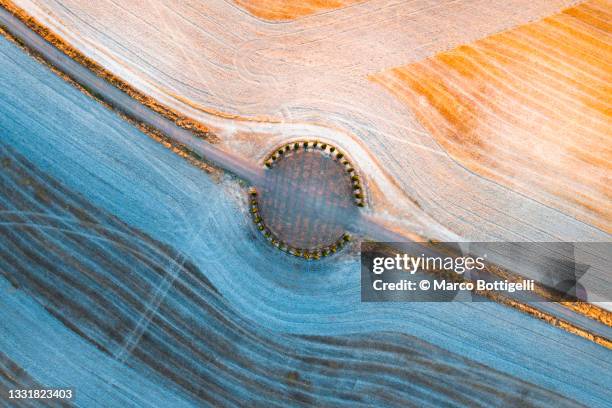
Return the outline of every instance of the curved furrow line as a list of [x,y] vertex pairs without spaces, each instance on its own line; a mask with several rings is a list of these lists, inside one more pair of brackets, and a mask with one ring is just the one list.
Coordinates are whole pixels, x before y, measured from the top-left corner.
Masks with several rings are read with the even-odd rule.
[[[194,398],[229,405],[251,400],[256,404],[300,402],[322,406],[338,405],[340,401],[353,405],[376,402],[400,406],[418,401],[419,406],[461,401],[476,407],[491,398],[512,402],[528,389],[535,405],[540,400],[553,397],[560,405],[573,403],[534,386],[497,373],[483,366],[470,367],[469,361],[429,346],[428,350],[437,350],[434,364],[420,348],[410,348],[414,340],[404,335],[377,333],[374,341],[370,335],[310,338],[272,332],[240,317],[217,293],[198,268],[186,262],[182,267],[125,362],[138,372],[151,371],[182,388]],[[3,198],[1,210],[23,214],[12,221],[22,220],[24,228],[3,226],[2,265],[10,264],[19,274],[3,275],[39,301],[55,316],[100,349],[116,356],[134,330],[138,317],[145,313],[150,300],[144,291],[127,292],[118,281],[131,286],[143,281],[158,282],[169,272],[157,265],[168,265],[167,258],[176,259],[177,253],[150,239],[146,242],[160,250],[152,251],[137,240],[129,241],[119,236],[112,237],[121,245],[104,247],[99,260],[91,259],[89,264],[82,263],[76,255],[89,252],[86,236],[81,240],[68,240],[66,234],[42,233],[27,223],[26,209],[40,211],[44,205],[23,196],[47,194],[50,212],[65,218],[75,215],[75,208],[61,205],[64,199],[75,195],[64,189],[61,194],[46,188],[54,183],[30,166],[22,166],[20,172],[4,171],[2,183],[31,174],[29,186]],[[122,254],[130,247],[146,258],[152,258],[148,264],[132,257],[132,270],[116,268],[117,264],[104,262],[112,252]],[[87,220],[113,218],[88,205],[82,214]],[[115,222],[113,227],[129,236],[135,234],[130,227]],[[488,377],[494,386],[504,384],[504,392],[495,387],[478,386]],[[465,369],[479,371],[480,379],[473,376],[466,381]],[[366,400],[355,399],[355,384]],[[25,159],[12,152],[11,158],[24,164]],[[337,382],[338,378],[352,378],[352,382]],[[449,387],[460,380],[464,385]],[[401,341],[403,347],[392,346]]]
[[[261,403],[259,389],[269,405],[308,401],[320,405],[337,405],[337,401],[363,391],[363,402],[402,406],[417,402],[407,394],[413,391],[422,405],[450,401],[519,401],[525,393],[534,406],[546,398],[571,405],[568,395],[584,401],[601,401],[607,393],[601,387],[606,375],[590,378],[592,372],[606,372],[598,366],[602,350],[494,304],[482,305],[367,305],[358,303],[358,282],[353,255],[348,253],[318,265],[290,260],[265,245],[242,214],[243,192],[225,182],[215,185],[202,175],[159,147],[104,110],[65,89],[51,76],[43,93],[23,90],[14,99],[11,88],[0,90],[15,105],[9,114],[21,117],[24,104],[35,94],[31,107],[55,92],[64,91],[85,108],[73,106],[74,117],[50,103],[34,126],[6,120],[6,114],[0,115],[0,127],[15,149],[42,168],[22,166],[29,172],[51,174],[67,188],[52,190],[58,205],[46,202],[51,216],[34,216],[43,210],[28,187],[17,187],[21,196],[10,195],[2,204],[19,201],[2,212],[12,223],[3,227],[32,240],[2,241],[3,271],[9,277],[22,276],[25,282],[15,295],[34,298],[57,318],[45,322],[49,326],[60,320],[75,333],[92,336],[75,356],[62,355],[68,362],[98,345],[121,367],[126,368],[140,384],[152,379],[163,390],[176,390],[194,400],[234,404],[237,398]],[[46,241],[50,241],[54,260],[62,270],[54,283],[45,265]],[[87,296],[70,296],[57,304],[48,301],[51,284],[73,295],[82,290]],[[543,357],[527,352],[529,346],[521,343],[521,336],[509,336],[511,330],[520,330],[532,344],[541,345]],[[74,262],[98,247],[84,241],[106,242],[99,257],[89,262]],[[68,224],[65,219],[79,219],[80,207],[75,195],[92,204],[80,217],[87,221]],[[412,334],[443,346],[448,352],[406,335],[381,333],[390,330]],[[584,363],[576,368],[562,355],[568,351],[578,353]],[[463,380],[452,393],[431,381],[438,376],[445,385]],[[513,375],[506,375],[460,356],[468,355]],[[51,185],[50,177],[29,177],[42,188]],[[78,116],[85,110],[90,127],[82,127]],[[24,113],[38,119],[38,112],[32,107]],[[25,60],[21,65],[45,77]],[[68,116],[60,130],[53,122]],[[418,350],[426,349],[427,354],[406,358]],[[376,337],[385,338],[380,347],[371,342]],[[331,337],[344,342],[344,346],[332,345]],[[28,263],[41,266],[32,271],[25,267]],[[300,336],[305,333],[319,335],[317,339]],[[137,285],[148,285],[143,296]],[[7,333],[15,333],[14,326],[7,325]],[[401,342],[407,349],[390,347]],[[103,291],[97,282],[105,278]],[[96,175],[82,169],[97,169]],[[158,242],[169,242],[176,250]],[[124,264],[111,261],[123,257]],[[240,394],[232,397],[230,387]],[[466,370],[473,373],[466,382]],[[114,304],[108,309],[104,299]]]

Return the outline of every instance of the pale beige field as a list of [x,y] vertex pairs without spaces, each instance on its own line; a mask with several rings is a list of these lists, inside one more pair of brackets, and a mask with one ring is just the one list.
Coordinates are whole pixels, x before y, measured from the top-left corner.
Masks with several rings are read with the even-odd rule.
[[[607,173],[605,153],[592,152],[597,145],[609,146],[609,115],[586,108],[581,101],[562,102],[587,92],[587,100],[594,101],[605,91],[592,92],[566,77],[562,67],[569,62],[546,59],[554,45],[534,40],[530,54],[543,61],[520,60],[510,63],[499,79],[491,78],[489,64],[507,64],[497,60],[475,70],[472,77],[456,86],[462,97],[451,103],[456,109],[482,86],[491,88],[484,113],[463,127],[468,114],[458,116],[452,134],[438,128],[440,110],[429,101],[408,96],[410,84],[389,85],[396,75],[418,65],[432,70],[430,61],[443,61],[446,51],[482,40],[464,50],[500,41],[495,34],[535,21],[518,32],[526,33],[542,24],[537,22],[575,4],[569,1],[431,1],[399,2],[378,0],[320,8],[279,20],[228,1],[186,2],[137,1],[129,2],[61,0],[17,0],[16,4],[110,71],[153,98],[197,120],[215,132],[223,148],[260,162],[272,148],[294,138],[314,137],[333,142],[347,152],[366,180],[372,216],[398,230],[438,239],[495,240],[609,240],[609,201],[605,188]],[[582,21],[561,42],[572,56],[592,37],[593,30],[608,30]],[[551,157],[562,157],[564,149],[578,146],[587,134],[590,164],[573,160],[568,168],[550,162]],[[606,57],[580,61],[574,71],[583,71],[603,84],[610,75]],[[479,139],[497,147],[482,161],[467,132],[476,128]],[[448,64],[439,62],[434,74],[446,81],[456,81],[459,74]],[[547,82],[533,76],[519,80],[512,79],[529,71],[531,64],[545,64]],[[525,128],[528,112],[542,127]],[[529,169],[542,159],[541,179]],[[609,40],[599,40],[603,51],[609,55]],[[608,3],[588,3],[591,8],[609,7]],[[507,88],[491,85],[497,80],[508,83]],[[532,135],[529,146],[523,142],[527,134]],[[576,19],[566,12],[561,19]],[[505,156],[509,146],[519,147]],[[501,163],[506,172],[490,164]],[[557,132],[562,143],[554,145]]]
[[316,14],[348,6],[362,2],[364,0],[235,0],[236,4],[245,9],[253,15],[269,21],[281,21],[292,20],[309,15]]
[[396,68],[371,76],[372,80],[383,85],[407,104],[427,130],[452,157],[474,172],[605,231],[612,231],[612,73],[609,60],[612,41],[612,8],[607,1],[589,1],[539,21],[516,28],[437,55],[420,62]]

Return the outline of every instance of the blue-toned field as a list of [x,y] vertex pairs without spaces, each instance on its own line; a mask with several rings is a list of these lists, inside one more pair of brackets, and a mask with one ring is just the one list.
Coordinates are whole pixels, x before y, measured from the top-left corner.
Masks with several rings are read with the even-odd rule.
[[360,302],[359,259],[350,249],[316,263],[288,256],[267,244],[255,229],[247,211],[246,187],[230,177],[214,180],[63,80],[7,40],[0,39],[0,391],[22,387],[67,387],[75,390],[75,406],[127,407],[232,406],[485,406],[607,406],[612,399],[610,350],[495,303],[447,304],[366,304]]

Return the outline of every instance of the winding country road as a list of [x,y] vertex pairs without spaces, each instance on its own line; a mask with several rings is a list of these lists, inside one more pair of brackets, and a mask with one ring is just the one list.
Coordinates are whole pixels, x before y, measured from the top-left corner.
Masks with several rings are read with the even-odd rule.
[[[244,158],[218,148],[212,144],[198,138],[188,130],[177,126],[174,122],[145,106],[104,79],[96,75],[84,66],[67,56],[28,27],[16,17],[4,8],[0,8],[0,22],[12,35],[21,40],[23,44],[43,57],[46,61],[102,100],[139,123],[143,123],[158,130],[171,139],[200,155],[213,164],[247,181],[255,186],[264,186],[267,181],[264,169]],[[405,241],[407,237],[387,229],[370,217],[356,217],[352,216],[340,217],[335,222],[341,222],[346,229],[356,232],[367,232],[372,238],[385,241]],[[303,190],[301,184],[294,184],[294,194],[300,202],[303,211],[312,213],[319,212],[321,203],[311,199],[312,192]]]
[[256,185],[263,183],[263,170],[255,166],[244,159],[222,150],[209,143],[195,137],[193,133],[178,126],[173,122],[143,105],[108,82],[104,79],[99,77],[80,64],[68,57],[55,47],[44,40],[4,8],[0,8],[0,24],[6,27],[8,31],[18,38],[30,49],[38,53],[49,63],[64,73],[92,93],[116,109],[122,112],[138,122],[146,124],[158,130],[175,141],[185,146],[204,157],[217,166],[236,175]]
[[[21,40],[25,46],[39,54],[51,65],[63,72],[79,84],[102,100],[139,123],[143,123],[156,129],[176,142],[187,147],[215,165],[256,186],[266,185],[266,172],[255,163],[219,148],[212,144],[198,138],[189,130],[179,127],[173,122],[137,101],[104,79],[99,77],[82,65],[67,56],[34,32],[4,8],[0,8],[0,24],[13,35]],[[406,237],[385,227],[373,216],[362,214],[356,218],[338,219],[347,229],[359,232],[381,241],[404,241]],[[542,308],[555,316],[559,316],[590,331],[610,338],[610,329],[556,304],[543,304]],[[306,210],[311,205],[307,192],[303,192],[297,185],[296,194]]]
[[[28,27],[21,21],[4,8],[0,8],[0,23],[13,35],[21,40],[23,44],[43,57],[47,62],[67,75],[94,95],[137,122],[145,124],[158,130],[163,134],[179,144],[185,146],[194,152],[200,155],[213,164],[233,174],[255,186],[262,187],[268,182],[263,167],[251,162],[244,158],[218,148],[212,144],[198,138],[189,130],[177,126],[174,122],[145,106],[104,79],[96,75],[84,66],[67,56]],[[294,198],[301,203],[302,211],[310,213],[320,212],[322,203],[312,199],[312,192],[303,190],[302,185],[287,181],[292,184]],[[338,217],[337,222],[341,222],[346,229],[354,230],[361,222],[370,223],[368,219],[357,219],[353,216]],[[390,232],[384,232],[384,228],[380,239],[388,237]],[[381,227],[367,230],[381,231]],[[397,240],[402,236],[394,235]]]

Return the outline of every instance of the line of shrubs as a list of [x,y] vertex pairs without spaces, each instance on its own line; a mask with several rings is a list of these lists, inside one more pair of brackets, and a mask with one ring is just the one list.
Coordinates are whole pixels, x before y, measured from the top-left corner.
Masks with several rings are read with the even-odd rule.
[[295,141],[284,145],[272,152],[264,161],[265,167],[269,169],[273,167],[275,163],[287,155],[292,151],[296,151],[300,149],[305,149],[318,150],[329,155],[334,159],[340,162],[344,167],[350,178],[354,201],[357,206],[361,207],[365,207],[365,192],[360,178],[351,162],[347,159],[345,154],[335,147],[327,143],[316,140],[310,141]]
[[254,222],[258,229],[269,242],[276,247],[281,250],[295,256],[310,260],[317,260],[337,252],[345,246],[351,239],[349,234],[345,233],[336,241],[330,245],[313,249],[297,248],[292,246],[277,238],[269,228],[265,224],[259,210],[257,190],[252,186],[249,190],[249,195],[250,211]]

